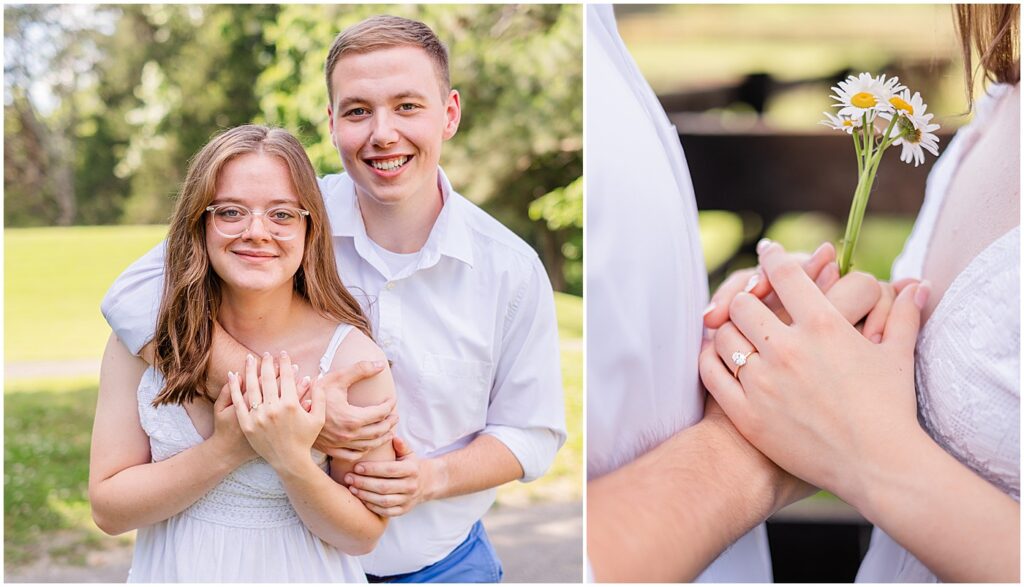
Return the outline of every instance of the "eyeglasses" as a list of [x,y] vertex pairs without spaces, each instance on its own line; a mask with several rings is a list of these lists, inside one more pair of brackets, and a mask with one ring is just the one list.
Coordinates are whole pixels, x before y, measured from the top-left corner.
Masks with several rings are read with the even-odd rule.
[[304,227],[303,219],[311,214],[306,210],[289,207],[275,207],[261,212],[252,210],[244,206],[236,204],[225,204],[223,205],[210,206],[204,209],[212,214],[214,228],[222,236],[229,238],[235,238],[240,236],[250,229],[255,216],[261,216],[265,219],[264,226],[272,237],[276,240],[283,241],[290,240],[299,235]]

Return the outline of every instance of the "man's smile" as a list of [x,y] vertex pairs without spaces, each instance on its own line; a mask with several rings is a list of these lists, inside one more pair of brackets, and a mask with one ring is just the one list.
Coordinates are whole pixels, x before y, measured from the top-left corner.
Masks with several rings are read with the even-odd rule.
[[386,158],[380,158],[364,159],[365,162],[376,171],[386,174],[397,171],[404,167],[412,158],[412,156],[406,155],[400,155]]

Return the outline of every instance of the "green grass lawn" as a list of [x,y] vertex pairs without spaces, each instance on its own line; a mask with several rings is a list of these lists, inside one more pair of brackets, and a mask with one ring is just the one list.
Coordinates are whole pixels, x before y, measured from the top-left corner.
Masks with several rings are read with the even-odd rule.
[[166,226],[129,226],[125,227],[95,227],[6,229],[4,237],[5,253],[5,362],[94,358],[101,356],[109,331],[99,309],[103,295],[119,273],[163,238],[166,232]]
[[[40,555],[44,536],[62,535],[55,550],[48,553],[60,561],[81,562],[89,550],[117,540],[104,536],[91,521],[87,497],[88,455],[97,388],[96,376],[86,378],[6,381],[4,393],[4,497],[5,569],[26,563]],[[5,312],[6,361],[51,360],[101,357],[108,330],[98,308],[105,290],[125,267],[164,237],[165,227],[99,227],[91,228],[6,230]],[[550,498],[580,498],[582,478],[582,341],[583,323],[582,298],[556,293],[569,438],[547,476],[531,484],[510,484],[499,497],[503,502]]]

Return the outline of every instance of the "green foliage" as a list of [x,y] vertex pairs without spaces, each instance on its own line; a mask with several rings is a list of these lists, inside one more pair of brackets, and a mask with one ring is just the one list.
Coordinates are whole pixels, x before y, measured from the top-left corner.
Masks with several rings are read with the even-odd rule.
[[[342,166],[328,135],[323,61],[337,32],[371,15],[389,13],[422,20],[435,29],[450,49],[452,82],[462,95],[463,117],[458,135],[446,145],[442,163],[457,189],[537,248],[560,289],[581,290],[578,274],[567,283],[561,272],[561,248],[570,238],[528,218],[526,211],[532,201],[582,175],[582,7],[573,5],[121,5],[104,7],[88,19],[78,18],[77,8],[61,5],[5,8],[5,35],[22,42],[9,51],[5,109],[5,220],[8,226],[67,224],[166,223],[189,158],[219,130],[252,121],[280,125],[299,135],[320,173],[338,172]],[[45,112],[27,87],[43,84],[58,106]],[[48,23],[42,50],[35,50],[25,31]]]
[[[4,396],[4,550],[5,567],[27,562],[38,555],[38,544],[41,534],[61,530],[74,534],[73,544],[84,545],[94,540],[99,532],[91,522],[88,503],[88,472],[90,439],[97,389],[94,377],[91,381],[42,381],[6,385]],[[81,547],[72,547],[65,554],[72,554]]]
[[583,180],[582,176],[563,188],[559,188],[542,196],[529,205],[529,219],[536,221],[543,220],[551,234],[551,239],[561,240],[561,255],[563,259],[562,274],[565,281],[565,290],[578,295],[582,294],[583,219]]

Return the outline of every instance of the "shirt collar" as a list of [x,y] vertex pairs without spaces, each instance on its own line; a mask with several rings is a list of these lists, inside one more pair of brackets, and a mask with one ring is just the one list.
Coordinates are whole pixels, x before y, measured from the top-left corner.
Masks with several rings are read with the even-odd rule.
[[[474,259],[469,221],[469,202],[462,196],[454,191],[444,171],[438,166],[438,181],[442,194],[443,206],[422,249],[420,269],[437,263],[441,254],[461,261],[472,267]],[[327,207],[333,236],[352,237],[357,241],[368,238],[355,193],[355,185],[346,173],[323,179],[325,200],[333,203]]]

